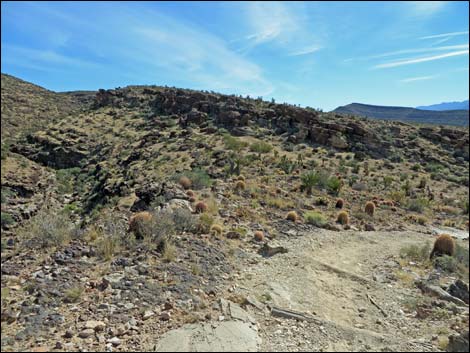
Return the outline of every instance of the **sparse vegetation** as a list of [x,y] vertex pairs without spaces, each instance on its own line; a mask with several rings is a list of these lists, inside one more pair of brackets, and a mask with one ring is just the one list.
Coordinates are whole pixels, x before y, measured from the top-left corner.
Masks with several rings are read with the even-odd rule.
[[250,145],[250,149],[253,153],[254,152],[262,154],[268,153],[272,150],[273,146],[268,143],[261,141],[257,142],[255,142]]
[[404,247],[400,249],[400,255],[402,258],[417,262],[424,263],[428,261],[429,260],[429,256],[431,249],[430,244],[431,243],[427,242],[425,244],[421,246],[414,244],[407,246]]
[[309,211],[305,213],[304,218],[307,223],[314,225],[317,227],[321,228],[325,227],[328,222],[328,221],[324,215],[319,212],[311,211]]
[[407,205],[407,209],[411,211],[420,213],[424,212],[427,207],[429,207],[429,200],[425,198],[420,197],[420,198],[413,199],[409,199]]

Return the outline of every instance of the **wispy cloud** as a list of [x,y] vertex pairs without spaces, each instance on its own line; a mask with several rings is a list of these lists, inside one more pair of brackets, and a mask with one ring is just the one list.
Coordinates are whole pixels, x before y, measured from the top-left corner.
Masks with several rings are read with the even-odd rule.
[[67,56],[56,52],[52,50],[45,50],[26,48],[14,45],[4,44],[2,42],[2,50],[9,55],[5,55],[6,58],[16,58],[13,62],[16,65],[26,67],[28,68],[41,69],[46,72],[50,65],[81,68],[101,68],[100,64],[90,61]]
[[369,56],[354,58],[345,59],[344,62],[359,60],[365,60],[376,59],[386,57],[399,55],[406,54],[423,53],[427,52],[440,51],[456,50],[463,49],[469,49],[469,44],[460,44],[458,45],[442,46],[438,47],[418,48],[407,49],[389,52]]
[[241,38],[231,41],[240,43],[238,51],[245,54],[259,46],[263,46],[277,49],[279,53],[289,56],[298,56],[310,54],[324,47],[319,33],[311,30],[305,11],[305,5],[299,2],[284,2],[261,1],[257,2],[242,2],[242,22],[245,26],[247,35]]
[[462,31],[460,32],[455,32],[445,33],[433,35],[421,37],[418,39],[430,39],[448,37],[459,36],[464,35],[468,35],[469,33],[469,31]]
[[445,58],[469,54],[469,50],[456,51],[447,53],[439,55],[431,56],[427,57],[413,58],[395,61],[390,62],[377,65],[372,68],[378,69],[395,67],[400,66],[413,64],[431,61],[443,59]]
[[406,83],[418,81],[429,80],[433,79],[439,76],[435,75],[430,75],[432,76],[429,76],[413,77],[400,80],[399,81],[399,82]]
[[248,22],[254,32],[244,38],[251,41],[253,45],[256,45],[277,39],[282,35],[289,32],[295,31],[300,27],[294,11],[282,3],[280,2],[252,2],[248,3],[245,12],[247,16]]
[[320,47],[316,46],[309,46],[311,47],[307,47],[298,51],[295,51],[288,54],[288,56],[298,56],[310,54],[315,52],[321,49]]

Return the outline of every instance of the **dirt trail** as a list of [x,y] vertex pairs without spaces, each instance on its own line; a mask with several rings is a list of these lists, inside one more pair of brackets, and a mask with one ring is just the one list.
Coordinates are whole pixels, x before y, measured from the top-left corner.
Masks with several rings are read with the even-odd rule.
[[430,235],[408,232],[335,232],[320,230],[314,233],[278,240],[279,245],[288,248],[289,252],[265,259],[245,269],[238,282],[238,290],[244,295],[265,301],[268,305],[301,312],[314,317],[317,322],[298,322],[294,320],[274,318],[266,312],[254,311],[261,328],[260,333],[263,339],[261,350],[271,351],[282,350],[368,350],[434,350],[431,341],[432,331],[425,322],[421,322],[403,312],[403,301],[422,295],[412,285],[408,286],[399,281],[393,280],[393,272],[400,267],[397,260],[400,248],[413,243],[421,245],[427,240],[431,241]]

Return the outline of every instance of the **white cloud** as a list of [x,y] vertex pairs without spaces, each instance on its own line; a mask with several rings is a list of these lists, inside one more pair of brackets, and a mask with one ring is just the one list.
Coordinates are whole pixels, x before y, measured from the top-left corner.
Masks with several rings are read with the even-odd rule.
[[244,38],[251,41],[255,45],[271,41],[278,38],[286,33],[295,31],[299,29],[299,25],[295,13],[281,2],[262,2],[251,2],[247,4],[246,13],[248,22],[253,32]]
[[101,65],[91,61],[74,58],[60,54],[52,50],[46,50],[26,48],[14,45],[2,44],[2,50],[9,54],[5,57],[13,58],[12,63],[21,66],[32,68],[47,68],[47,65],[61,65],[70,67],[89,68],[99,68]]
[[426,80],[430,80],[433,79],[437,77],[438,76],[434,75],[432,76],[427,76],[415,77],[403,79],[398,82],[408,83],[411,82]]
[[443,46],[437,47],[421,48],[417,48],[407,49],[384,53],[365,57],[353,58],[345,59],[344,62],[347,62],[357,60],[365,60],[376,59],[391,56],[406,54],[421,53],[437,51],[457,50],[462,49],[469,49],[469,44],[458,44],[460,45]]
[[469,51],[467,48],[467,50],[457,51],[446,53],[444,54],[427,57],[413,58],[394,61],[377,65],[372,68],[378,69],[394,67],[412,64],[431,61],[438,60],[450,57],[464,55],[468,55]]
[[309,46],[311,47],[307,47],[298,51],[295,51],[288,54],[288,56],[298,56],[310,54],[315,52],[321,49],[320,47],[316,46]]
[[468,35],[469,33],[469,31],[463,31],[459,32],[455,32],[433,35],[421,37],[418,39],[430,39],[446,37],[450,37],[464,35]]

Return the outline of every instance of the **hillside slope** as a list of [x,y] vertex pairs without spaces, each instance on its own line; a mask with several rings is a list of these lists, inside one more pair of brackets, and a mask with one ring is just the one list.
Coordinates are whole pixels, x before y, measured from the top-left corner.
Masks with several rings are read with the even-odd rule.
[[[99,90],[90,100],[90,92],[64,94],[66,99],[79,99],[81,109],[64,114],[59,110],[55,121],[18,134],[2,157],[2,277],[2,351],[55,350],[69,351],[154,350],[163,334],[193,324],[212,335],[215,326],[248,320],[251,334],[264,338],[260,350],[326,350],[346,348],[355,351],[396,350],[437,351],[450,336],[468,327],[468,306],[456,306],[419,290],[415,279],[447,288],[459,277],[468,283],[468,242],[456,238],[456,256],[443,262],[429,262],[433,228],[468,234],[469,130],[461,127],[419,126],[398,122],[366,119],[204,91],[152,86],[131,86],[110,90]],[[8,99],[4,108],[11,112],[32,109],[31,116],[49,108],[50,101]],[[275,317],[270,308],[301,309],[314,319],[295,323],[288,318]],[[390,317],[388,321],[367,295]]]
[[77,112],[83,109],[83,100],[77,98],[75,93],[71,94],[63,94],[50,91],[41,87],[22,80],[7,74],[1,73],[1,134],[2,140],[16,138],[18,134],[30,132],[44,126],[49,123],[55,123],[58,119]]
[[341,114],[348,114],[378,119],[401,121],[412,123],[445,125],[462,126],[469,126],[469,114],[468,110],[455,110],[443,111],[423,110],[405,107],[379,106],[356,103],[353,103],[348,105],[336,108],[333,112]]

